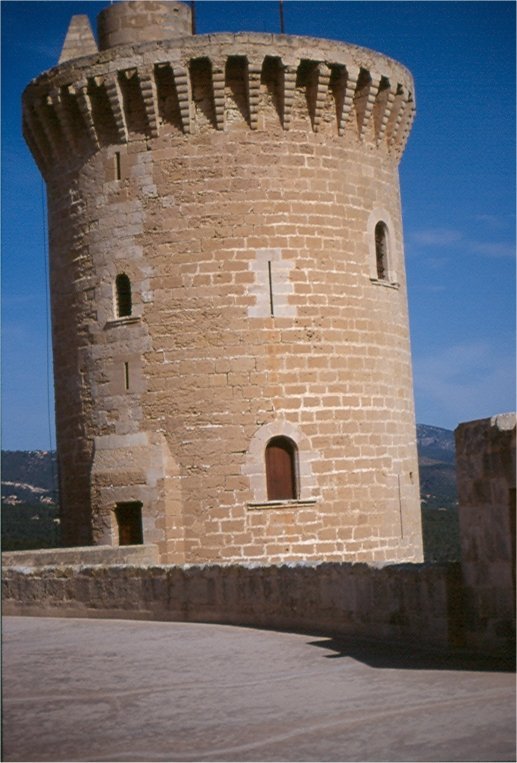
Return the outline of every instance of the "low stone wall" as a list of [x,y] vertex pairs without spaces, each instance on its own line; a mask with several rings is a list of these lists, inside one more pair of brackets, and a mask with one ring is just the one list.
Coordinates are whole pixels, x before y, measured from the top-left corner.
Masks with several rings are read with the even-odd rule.
[[52,567],[64,565],[74,566],[80,565],[155,564],[159,561],[158,547],[152,544],[129,546],[98,546],[76,547],[44,549],[9,552],[2,553],[2,567],[37,567],[48,566]]
[[116,566],[6,567],[3,574],[3,598],[4,614],[54,616],[101,617],[220,623],[347,635],[444,647],[463,645],[461,632],[462,612],[460,571],[457,565],[406,564],[379,566],[343,563],[322,563],[273,566],[236,565],[178,566]]

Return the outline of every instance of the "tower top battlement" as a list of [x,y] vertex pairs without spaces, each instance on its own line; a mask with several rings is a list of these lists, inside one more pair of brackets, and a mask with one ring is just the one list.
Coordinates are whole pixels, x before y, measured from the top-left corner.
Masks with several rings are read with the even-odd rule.
[[[222,33],[129,42],[130,36],[141,37],[135,5],[153,6],[149,14],[166,22],[160,33],[169,28],[161,10],[164,3],[122,3],[106,10],[118,10],[122,26],[114,27],[115,17],[105,16],[104,43],[119,45],[65,61],[32,81],[25,90],[23,101],[23,132],[44,177],[53,169],[76,158],[84,159],[104,145],[123,144],[142,137],[150,139],[173,130],[193,135],[210,128],[229,132],[235,125],[237,110],[250,130],[290,129],[297,118],[299,126],[311,132],[325,131],[346,141],[370,144],[397,162],[402,155],[415,115],[413,79],[407,69],[392,59],[368,49],[341,42],[305,37],[256,33]],[[209,85],[201,100],[198,82],[201,75]],[[83,28],[82,43],[91,51],[91,41]],[[133,126],[135,109],[141,111],[137,129]],[[155,37],[158,24],[145,27]],[[186,16],[178,16],[180,23],[186,23]],[[73,40],[67,48],[74,51]]]

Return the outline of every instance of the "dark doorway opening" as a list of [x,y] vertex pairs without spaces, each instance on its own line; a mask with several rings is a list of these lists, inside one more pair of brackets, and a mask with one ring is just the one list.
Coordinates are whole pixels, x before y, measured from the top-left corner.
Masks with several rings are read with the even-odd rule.
[[125,502],[123,503],[118,503],[115,510],[119,534],[119,545],[136,545],[143,544],[142,513],[142,502]]

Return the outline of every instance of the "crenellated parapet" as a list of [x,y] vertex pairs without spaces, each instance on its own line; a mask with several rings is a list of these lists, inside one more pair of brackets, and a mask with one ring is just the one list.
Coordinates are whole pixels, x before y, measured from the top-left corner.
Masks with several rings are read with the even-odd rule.
[[[337,140],[369,144],[396,162],[401,158],[415,113],[412,77],[404,67],[385,56],[357,46],[319,39],[263,34],[242,33],[176,37],[168,40],[118,46],[62,62],[30,83],[23,96],[23,133],[44,176],[68,162],[75,156],[81,162],[98,148],[175,133],[194,135],[207,130],[231,132],[236,126],[256,131],[306,129],[311,132],[323,132]],[[91,51],[91,41],[88,37],[86,50]]]

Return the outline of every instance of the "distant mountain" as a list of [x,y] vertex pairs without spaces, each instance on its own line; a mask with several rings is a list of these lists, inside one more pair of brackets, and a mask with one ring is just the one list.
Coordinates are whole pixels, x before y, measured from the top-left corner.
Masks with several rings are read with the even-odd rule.
[[452,431],[427,425],[417,425],[417,442],[419,465],[423,539],[425,560],[437,562],[448,561],[456,561],[460,559],[460,543],[456,478],[454,433]]
[[1,495],[2,550],[13,550],[46,548],[58,546],[60,540],[59,533],[60,527],[58,510],[56,453],[47,451],[2,451],[1,474],[2,472]]
[[438,461],[450,463],[454,463],[455,455],[455,445],[454,432],[447,429],[421,424],[417,424],[417,442],[419,453],[419,459],[424,462],[431,461]]
[[13,505],[21,503],[28,504],[43,504],[52,505],[57,503],[57,465],[55,452],[43,451],[11,451],[3,450],[2,455],[1,472],[2,476],[1,485],[1,491],[2,503]]
[[432,508],[452,508],[457,506],[457,499],[454,432],[446,429],[425,425],[417,424],[417,442],[420,477],[420,491],[423,505]]

